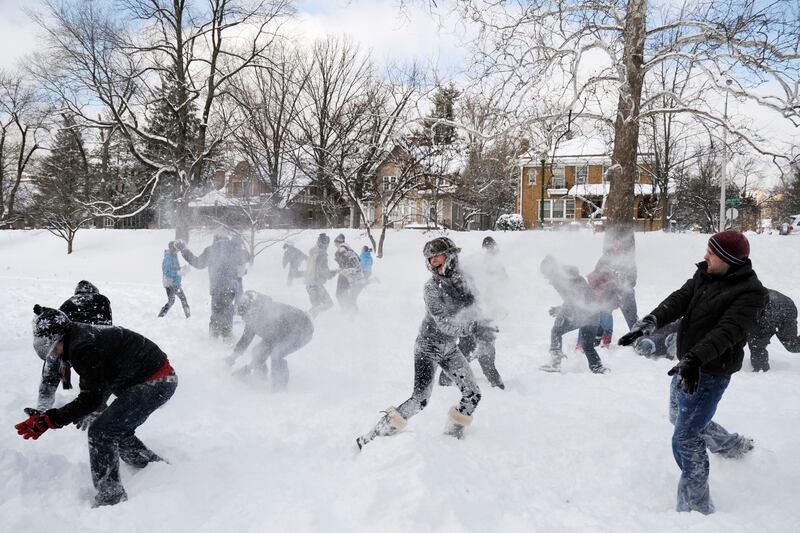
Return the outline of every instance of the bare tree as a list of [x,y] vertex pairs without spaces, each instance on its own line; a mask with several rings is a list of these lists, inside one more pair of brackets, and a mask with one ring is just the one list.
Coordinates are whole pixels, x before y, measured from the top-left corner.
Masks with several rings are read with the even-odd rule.
[[41,149],[41,138],[46,131],[49,115],[45,105],[34,87],[19,73],[0,72],[0,228],[13,224],[18,215],[16,208],[17,195],[24,175],[30,164],[35,153]]
[[[476,23],[480,33],[474,63],[479,79],[493,78],[495,92],[531,111],[521,113],[521,119],[534,122],[552,118],[553,114],[539,114],[537,108],[523,105],[544,92],[555,93],[563,116],[571,109],[578,117],[613,125],[614,139],[612,162],[620,167],[613,174],[607,205],[609,225],[624,232],[632,227],[632,201],[636,172],[640,124],[650,116],[666,113],[689,116],[711,127],[724,128],[762,154],[772,157],[784,156],[749,131],[723,119],[721,106],[715,106],[715,94],[755,103],[778,112],[794,123],[800,122],[800,109],[798,105],[798,44],[797,5],[791,2],[755,2],[751,0],[713,0],[709,2],[686,2],[648,20],[647,0],[545,0],[533,3],[499,2],[492,0],[458,0],[463,18]],[[654,106],[640,112],[643,87],[662,64],[686,60],[707,85],[701,97],[665,108]],[[681,29],[676,39],[662,39],[662,35]],[[766,93],[760,90],[766,84],[778,88]]]
[[[289,13],[289,0],[208,0],[204,2],[179,0],[122,0],[103,7],[93,2],[46,0],[47,13],[35,18],[48,35],[48,54],[37,69],[39,76],[67,107],[86,124],[106,128],[116,126],[128,142],[130,149],[139,161],[154,173],[148,185],[151,193],[161,179],[170,179],[174,182],[177,238],[188,238],[188,219],[186,205],[191,196],[209,178],[204,168],[209,158],[233,129],[230,118],[219,105],[236,77],[262,57],[276,37],[275,32],[282,18]],[[147,113],[159,105],[170,107],[175,120],[169,137],[148,131]],[[108,216],[129,216],[127,203],[119,206],[95,203],[94,208]],[[159,146],[158,157],[148,157],[145,147]],[[102,104],[107,120],[89,112]],[[194,120],[197,124],[196,135],[190,135]],[[150,193],[139,191],[138,198]],[[198,117],[190,112],[196,106]]]

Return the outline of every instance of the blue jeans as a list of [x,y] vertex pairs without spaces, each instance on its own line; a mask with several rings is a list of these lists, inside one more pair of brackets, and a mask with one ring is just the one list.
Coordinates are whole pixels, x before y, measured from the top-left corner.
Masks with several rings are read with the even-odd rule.
[[720,376],[702,373],[696,393],[689,396],[677,387],[677,375],[673,378],[670,390],[670,421],[675,425],[672,440],[673,455],[681,471],[677,494],[677,511],[697,511],[707,515],[715,511],[711,500],[708,481],[709,473],[709,461],[706,446],[714,452],[732,445],[742,437],[735,434],[730,434],[723,428],[712,421],[718,404],[730,381],[730,376]]
[[551,329],[551,341],[550,352],[562,352],[562,338],[564,334],[579,328],[578,341],[581,345],[588,362],[590,369],[595,370],[602,368],[602,362],[594,346],[595,337],[598,330],[598,322],[597,317],[592,317],[583,325],[577,324],[567,317],[559,315],[555,318],[553,327]]
[[600,313],[598,316],[598,336],[612,336],[614,324],[613,317],[611,313]]
[[92,424],[88,431],[88,437],[92,478],[100,499],[114,499],[125,492],[120,480],[119,471],[119,459],[137,468],[143,468],[150,462],[161,460],[157,455],[146,447],[135,435],[136,428],[145,422],[151,413],[170,399],[177,387],[177,377],[173,374],[164,378],[135,385],[122,392],[102,413]]

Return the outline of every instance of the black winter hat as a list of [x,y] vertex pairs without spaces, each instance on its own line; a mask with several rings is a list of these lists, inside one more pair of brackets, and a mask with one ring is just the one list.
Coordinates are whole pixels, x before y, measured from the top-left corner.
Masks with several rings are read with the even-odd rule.
[[729,230],[717,233],[710,238],[708,244],[710,249],[725,262],[733,266],[737,266],[745,264],[749,256],[750,248],[748,240],[741,232],[733,230]]
[[317,245],[322,247],[327,246],[330,242],[330,240],[329,235],[328,237],[326,233],[320,233],[317,240]]
[[429,241],[424,245],[423,252],[424,256],[428,259],[437,255],[443,255],[456,254],[461,251],[452,240],[446,237],[439,237]]
[[86,280],[80,280],[77,285],[74,292],[76,294],[99,293],[99,289],[90,282]]
[[57,309],[43,307],[37,304],[32,308],[36,316],[33,321],[33,343],[34,349],[41,359],[45,359],[52,349],[54,344],[63,338],[72,323],[65,313]]
[[483,239],[482,243],[482,247],[485,248],[492,248],[496,247],[497,244],[495,240],[490,236],[488,236]]
[[340,244],[345,242],[345,236],[341,233],[335,237],[334,242],[336,244]]

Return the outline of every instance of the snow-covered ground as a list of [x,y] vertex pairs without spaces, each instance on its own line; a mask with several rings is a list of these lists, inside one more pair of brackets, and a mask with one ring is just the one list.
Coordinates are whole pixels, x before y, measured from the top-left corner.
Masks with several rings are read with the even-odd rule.
[[[495,233],[511,280],[509,287],[494,287],[492,307],[499,310],[498,367],[507,384],[506,391],[490,388],[475,364],[484,397],[462,442],[442,435],[448,407],[458,401],[457,389],[437,387],[429,405],[399,436],[377,439],[358,454],[353,438],[371,428],[383,408],[403,402],[411,392],[413,341],[424,312],[421,288],[428,275],[421,256],[422,243],[433,235],[407,230],[388,234],[386,257],[375,261],[374,274],[380,280],[363,291],[357,317],[338,316],[337,307],[317,318],[314,340],[288,359],[292,373],[288,392],[272,394],[264,382],[234,378],[222,359],[232,348],[208,339],[208,279],[205,271],[192,271],[183,281],[194,315],[185,320],[178,304],[165,319],[155,318],[165,299],[159,267],[171,231],[82,230],[77,236],[75,253],[67,257],[64,242],[43,231],[0,231],[0,292],[3,296],[0,353],[4,380],[0,400],[0,531],[230,532],[471,531],[746,531],[799,532],[800,452],[800,356],[787,353],[778,342],[770,345],[771,372],[751,374],[749,364],[733,378],[715,420],[756,440],[756,450],[738,462],[711,457],[711,490],[718,512],[712,516],[674,513],[678,470],[672,459],[667,411],[669,362],[642,359],[627,347],[600,351],[610,375],[591,375],[583,355],[569,352],[564,374],[547,374],[537,368],[548,360],[549,306],[559,304],[557,295],[538,274],[538,263],[547,252],[588,272],[600,253],[602,236],[582,231]],[[12,426],[24,418],[23,407],[34,404],[41,365],[31,348],[31,307],[36,303],[59,306],[81,278],[93,281],[112,302],[115,323],[147,335],[167,352],[181,379],[175,396],[138,430],[144,442],[171,462],[136,472],[121,466],[129,501],[111,508],[89,509],[92,491],[85,434],[71,427],[49,432],[36,442],[19,439]],[[639,310],[646,312],[690,276],[704,252],[707,235],[637,234]],[[753,263],[763,282],[800,301],[795,269],[800,262],[800,238],[750,235]],[[301,282],[287,288],[278,245],[259,256],[244,285],[306,309],[309,301]],[[479,254],[484,233],[450,233],[468,258]],[[317,231],[305,231],[293,240],[305,251],[315,242]],[[197,252],[212,239],[209,234],[195,233],[189,247]],[[362,232],[344,230],[354,247],[368,243]],[[617,311],[615,340],[626,328]],[[67,402],[75,392],[59,390],[58,403]],[[564,346],[575,346],[572,332]]]

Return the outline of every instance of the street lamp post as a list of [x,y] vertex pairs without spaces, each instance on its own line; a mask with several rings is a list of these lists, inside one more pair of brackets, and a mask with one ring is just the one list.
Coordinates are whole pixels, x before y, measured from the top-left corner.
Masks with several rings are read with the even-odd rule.
[[726,192],[727,170],[727,130],[728,108],[728,97],[729,93],[728,88],[732,83],[732,79],[726,79],[726,86],[724,110],[723,144],[722,149],[722,162],[720,178],[720,196],[719,219],[719,231],[724,231],[726,224]]
[[539,219],[540,225],[540,229],[544,229],[544,202],[545,180],[545,165],[546,161],[544,157],[540,161],[541,165],[540,176],[540,214]]

